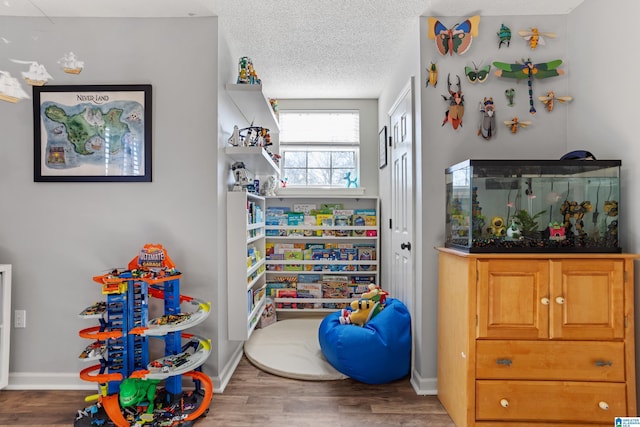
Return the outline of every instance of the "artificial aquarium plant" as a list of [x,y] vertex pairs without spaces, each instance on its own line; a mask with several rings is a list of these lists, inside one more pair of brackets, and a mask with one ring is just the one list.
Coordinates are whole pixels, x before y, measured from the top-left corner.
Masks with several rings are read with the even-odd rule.
[[514,215],[514,219],[518,226],[520,230],[523,237],[527,238],[536,238],[540,237],[536,234],[539,232],[537,219],[547,211],[544,210],[539,212],[532,216],[526,209],[522,209],[517,211]]

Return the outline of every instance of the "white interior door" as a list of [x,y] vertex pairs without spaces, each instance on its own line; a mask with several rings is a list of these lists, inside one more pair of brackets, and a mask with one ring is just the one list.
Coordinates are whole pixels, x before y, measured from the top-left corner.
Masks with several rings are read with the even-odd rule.
[[391,195],[392,199],[391,214],[391,269],[390,282],[388,286],[390,295],[402,301],[413,314],[413,302],[414,288],[412,247],[413,243],[413,216],[414,208],[413,185],[413,164],[412,160],[414,133],[413,124],[413,77],[410,82],[401,93],[389,113],[390,120],[391,148]]

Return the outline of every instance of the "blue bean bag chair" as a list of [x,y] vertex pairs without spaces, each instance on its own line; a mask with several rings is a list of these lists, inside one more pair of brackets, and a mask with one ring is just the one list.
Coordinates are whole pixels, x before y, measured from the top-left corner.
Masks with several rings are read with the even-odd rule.
[[382,384],[403,378],[409,374],[411,361],[411,324],[410,315],[405,305],[397,299],[387,298],[385,308],[362,327],[350,324],[342,325],[339,320],[341,311],[332,313],[325,317],[320,324],[318,335],[321,349],[326,359],[336,370],[358,381],[369,384]]

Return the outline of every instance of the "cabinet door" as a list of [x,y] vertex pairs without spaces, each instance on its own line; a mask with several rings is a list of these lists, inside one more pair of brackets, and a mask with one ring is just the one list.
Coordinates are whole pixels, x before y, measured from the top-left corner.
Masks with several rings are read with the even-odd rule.
[[549,265],[547,260],[523,259],[499,260],[477,260],[477,281],[478,323],[477,338],[544,339],[548,337],[548,292]]
[[624,264],[623,260],[591,259],[581,259],[577,260],[551,261],[550,298],[551,302],[550,317],[550,338],[554,339],[597,340],[624,339]]

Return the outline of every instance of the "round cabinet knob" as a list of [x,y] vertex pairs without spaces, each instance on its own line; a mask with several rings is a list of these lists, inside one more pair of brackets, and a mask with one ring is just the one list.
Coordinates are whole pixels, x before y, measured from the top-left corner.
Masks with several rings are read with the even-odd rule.
[[[505,408],[507,408],[509,405],[509,403],[507,399],[501,399],[500,402],[501,406]],[[602,401],[601,403],[603,403]]]
[[609,406],[607,402],[602,401],[600,402],[599,403],[599,407],[603,410],[608,410],[609,408]]
[[541,303],[544,305],[549,305],[550,303],[550,299],[546,297],[544,297],[541,299]]
[[565,303],[565,299],[562,297],[559,296],[555,298],[556,303],[561,305]]

